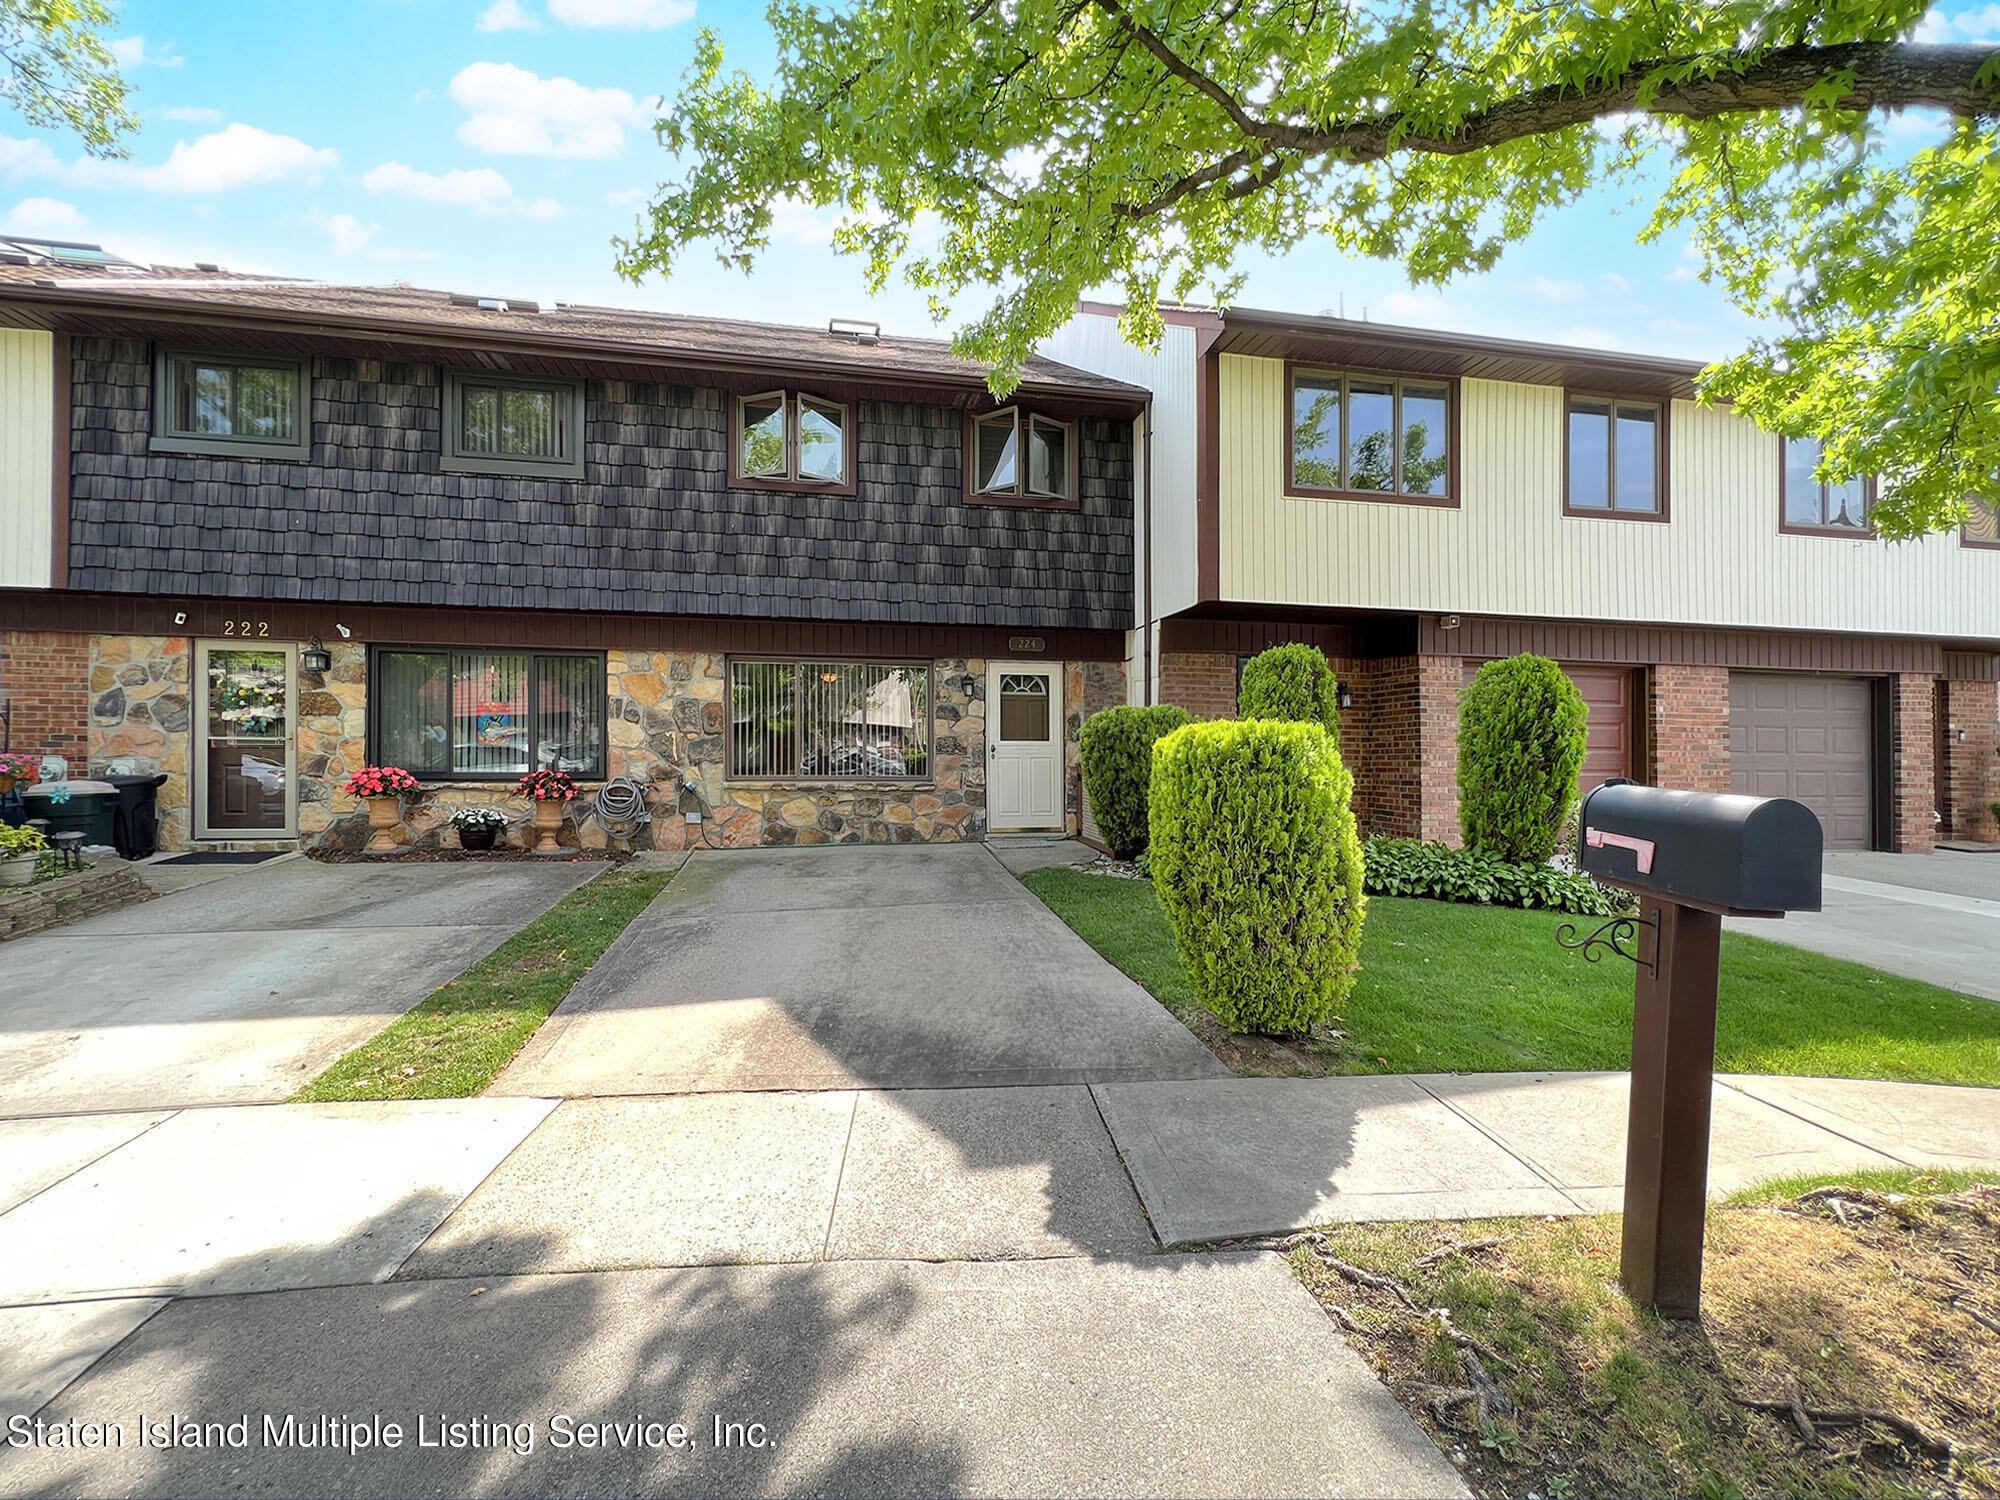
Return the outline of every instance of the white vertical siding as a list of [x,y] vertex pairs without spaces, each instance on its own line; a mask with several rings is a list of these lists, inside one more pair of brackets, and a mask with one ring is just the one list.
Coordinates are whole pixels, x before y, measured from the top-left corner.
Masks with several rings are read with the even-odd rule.
[[[1185,326],[1167,325],[1159,352],[1150,354],[1123,341],[1114,316],[1082,312],[1038,348],[1051,359],[1149,389],[1153,392],[1150,474],[1152,489],[1153,616],[1157,618],[1191,606],[1197,598],[1195,521],[1197,408],[1196,401],[1196,332]],[[1138,587],[1143,602],[1143,576]]]
[[1232,601],[1420,611],[1988,639],[2000,638],[2000,553],[1961,548],[1954,534],[1900,544],[1780,533],[1778,441],[1731,411],[1674,402],[1669,417],[1670,517],[1668,524],[1563,516],[1563,393],[1559,388],[1474,380],[1461,382],[1460,507],[1451,509],[1382,502],[1291,498],[1282,493],[1287,423],[1282,361],[1226,355],[1221,358],[1221,592]]
[[49,332],[0,329],[0,587],[49,587],[51,582],[52,540],[53,387],[52,378],[53,342]]

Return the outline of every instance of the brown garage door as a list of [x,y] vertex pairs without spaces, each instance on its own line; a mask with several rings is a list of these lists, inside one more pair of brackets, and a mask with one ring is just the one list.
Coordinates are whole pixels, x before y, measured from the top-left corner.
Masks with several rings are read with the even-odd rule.
[[1563,664],[1563,669],[1585,698],[1589,710],[1587,751],[1579,778],[1580,791],[1586,793],[1610,779],[1632,775],[1633,669]]
[[1866,849],[1873,843],[1872,686],[1868,679],[1736,673],[1730,676],[1732,785],[1739,794],[1792,797],[1810,807],[1820,817],[1828,849]]

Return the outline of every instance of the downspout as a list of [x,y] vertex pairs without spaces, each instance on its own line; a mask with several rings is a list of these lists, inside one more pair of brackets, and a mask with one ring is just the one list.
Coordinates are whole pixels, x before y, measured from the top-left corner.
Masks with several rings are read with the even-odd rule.
[[1144,536],[1143,575],[1141,601],[1141,642],[1142,700],[1147,707],[1154,703],[1152,591],[1154,544],[1153,509],[1153,480],[1154,476],[1152,402],[1150,396],[1141,414],[1144,469],[1142,504]]

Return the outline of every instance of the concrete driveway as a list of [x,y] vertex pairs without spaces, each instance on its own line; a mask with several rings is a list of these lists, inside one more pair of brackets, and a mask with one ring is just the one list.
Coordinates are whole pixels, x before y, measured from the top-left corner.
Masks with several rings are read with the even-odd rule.
[[980,845],[919,847],[697,851],[658,900],[630,925],[489,1092],[546,1096],[1055,1084],[1223,1076],[1223,1066],[1147,993],[1096,954]]
[[1727,924],[1733,929],[1997,1001],[2000,990],[2000,854],[1940,851],[1928,854],[1830,853],[1823,865],[1824,910],[1815,914],[1792,914],[1781,920],[1746,920]]
[[593,863],[338,865],[292,858],[203,881],[144,904],[10,943],[0,953],[0,1117],[282,1101],[338,1056],[371,1035],[604,867]]

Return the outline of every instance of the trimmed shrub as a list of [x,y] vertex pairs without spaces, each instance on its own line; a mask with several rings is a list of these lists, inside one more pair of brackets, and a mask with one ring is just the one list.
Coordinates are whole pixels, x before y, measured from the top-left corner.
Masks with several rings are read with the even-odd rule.
[[1179,706],[1117,706],[1098,711],[1085,721],[1079,733],[1081,773],[1097,828],[1113,856],[1132,860],[1146,848],[1153,744],[1162,736],[1193,721],[1193,716]]
[[1422,898],[1452,902],[1550,910],[1579,916],[1608,917],[1629,909],[1631,899],[1624,893],[1598,884],[1586,876],[1547,865],[1510,863],[1487,851],[1459,850],[1410,838],[1373,836],[1364,844],[1365,888],[1368,894]]
[[1194,992],[1227,1026],[1242,1032],[1292,1035],[1333,1018],[1355,983],[1364,914],[1361,854],[1351,807],[1352,780],[1331,737],[1319,725],[1256,720],[1190,724],[1162,738],[1155,747],[1151,792],[1149,862],[1156,889]]
[[1555,662],[1530,653],[1482,665],[1461,698],[1458,775],[1461,829],[1466,846],[1493,853],[1508,862],[1540,864],[1550,859],[1578,794],[1578,776],[1587,746],[1587,707],[1580,691]]
[[1268,649],[1251,658],[1243,668],[1238,698],[1239,719],[1313,723],[1321,725],[1338,746],[1339,726],[1336,678],[1322,651],[1309,645],[1294,643]]

